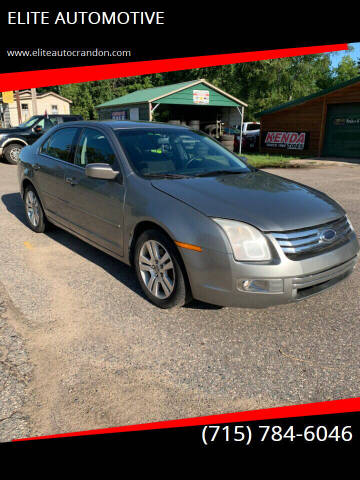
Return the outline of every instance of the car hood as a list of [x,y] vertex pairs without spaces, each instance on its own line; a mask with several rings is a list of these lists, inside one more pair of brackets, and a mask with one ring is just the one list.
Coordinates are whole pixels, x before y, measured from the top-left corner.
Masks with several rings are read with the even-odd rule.
[[14,134],[18,133],[19,134],[23,133],[26,129],[21,128],[17,128],[15,127],[13,128],[0,128],[0,135],[5,134]]
[[336,220],[345,214],[344,210],[333,200],[323,193],[301,184],[261,171],[253,171],[243,174],[220,175],[213,177],[198,177],[179,179],[158,179],[152,181],[153,187],[183,202],[210,217],[231,219],[245,222],[251,224],[264,231],[282,231],[306,228]]

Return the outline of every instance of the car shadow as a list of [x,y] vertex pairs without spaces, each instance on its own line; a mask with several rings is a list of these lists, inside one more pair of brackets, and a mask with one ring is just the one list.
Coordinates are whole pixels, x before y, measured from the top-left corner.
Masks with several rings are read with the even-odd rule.
[[[48,237],[77,254],[97,265],[133,291],[135,293],[148,301],[141,289],[138,283],[134,270],[130,267],[73,235],[60,228],[53,226],[50,230],[45,233]],[[11,193],[9,194],[3,194],[1,198],[3,203],[9,212],[17,218],[17,220],[27,226],[27,224],[24,206],[20,193]],[[208,304],[195,300],[185,306],[184,308],[199,309],[205,310],[208,309],[216,309],[223,308],[217,306]]]

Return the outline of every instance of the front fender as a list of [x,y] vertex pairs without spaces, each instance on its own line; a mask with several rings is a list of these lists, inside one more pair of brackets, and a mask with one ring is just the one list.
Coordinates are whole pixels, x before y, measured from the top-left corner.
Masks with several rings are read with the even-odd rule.
[[0,147],[4,149],[7,146],[12,143],[20,143],[25,146],[28,146],[28,144],[24,138],[20,136],[13,136],[15,137],[5,138]]
[[173,241],[195,245],[207,250],[214,250],[223,253],[231,253],[231,248],[223,231],[213,220],[200,212],[179,200],[174,198],[167,194],[152,187],[148,181],[139,179],[139,184],[135,185],[129,185],[127,193],[125,209],[124,213],[125,217],[125,245],[130,245],[134,231],[137,225],[142,222],[151,222],[157,225],[164,230]]

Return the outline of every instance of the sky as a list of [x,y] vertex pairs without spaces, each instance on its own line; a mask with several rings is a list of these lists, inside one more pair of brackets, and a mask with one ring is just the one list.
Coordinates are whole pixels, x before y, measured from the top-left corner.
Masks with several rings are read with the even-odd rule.
[[341,61],[342,57],[346,55],[350,55],[356,61],[360,59],[360,42],[356,42],[358,43],[354,43],[348,44],[353,47],[354,47],[353,51],[349,52],[348,50],[338,51],[340,52],[334,52],[331,56],[332,67],[336,67],[339,63]]

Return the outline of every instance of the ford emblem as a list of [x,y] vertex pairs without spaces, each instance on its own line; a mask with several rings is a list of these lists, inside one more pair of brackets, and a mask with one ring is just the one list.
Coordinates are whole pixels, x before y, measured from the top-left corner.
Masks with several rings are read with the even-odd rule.
[[331,242],[335,239],[336,235],[336,231],[333,229],[329,229],[322,231],[320,235],[320,240],[324,242]]

